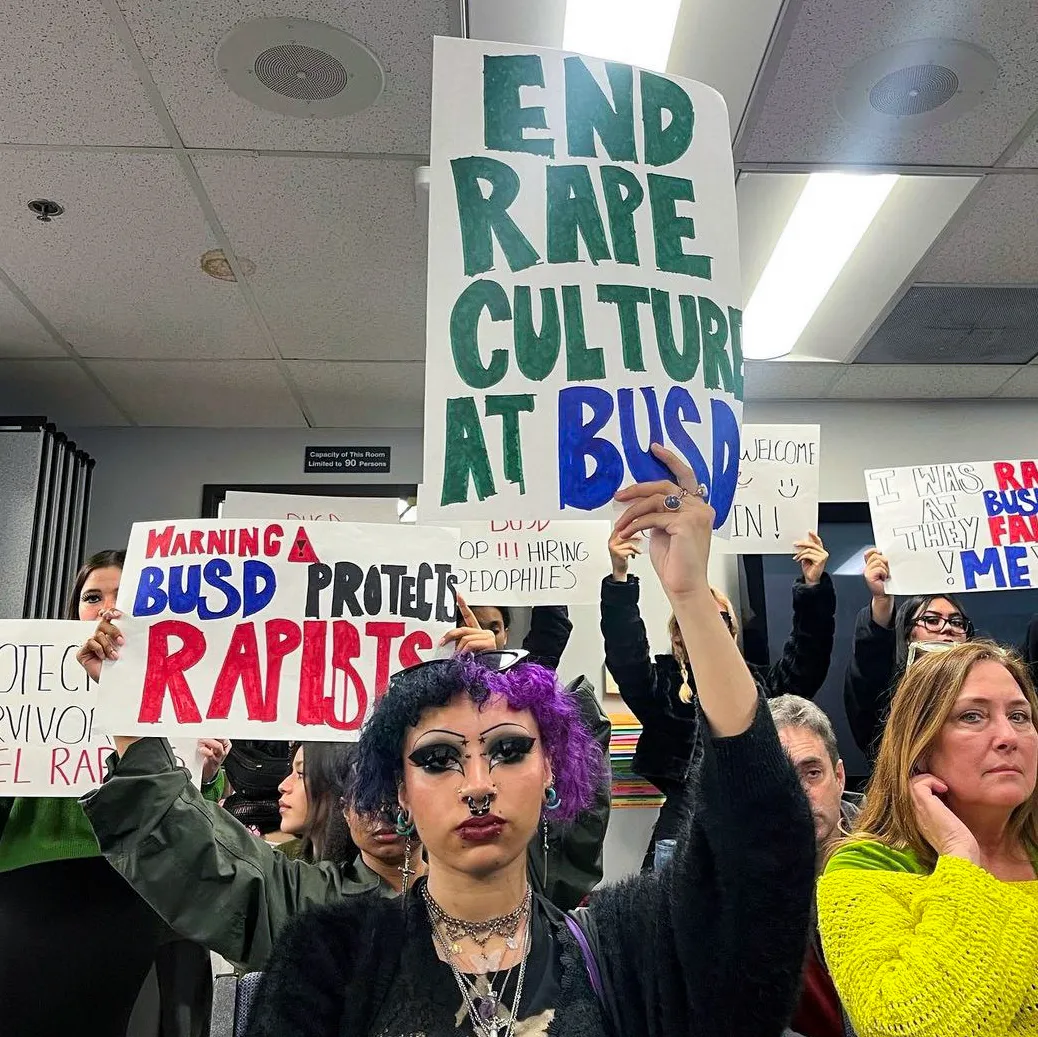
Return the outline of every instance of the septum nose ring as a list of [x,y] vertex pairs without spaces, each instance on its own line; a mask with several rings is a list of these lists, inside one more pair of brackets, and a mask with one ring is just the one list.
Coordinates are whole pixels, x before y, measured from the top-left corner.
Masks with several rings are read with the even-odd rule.
[[464,797],[473,817],[481,817],[489,814],[493,794],[487,794],[478,805],[474,797],[468,796]]

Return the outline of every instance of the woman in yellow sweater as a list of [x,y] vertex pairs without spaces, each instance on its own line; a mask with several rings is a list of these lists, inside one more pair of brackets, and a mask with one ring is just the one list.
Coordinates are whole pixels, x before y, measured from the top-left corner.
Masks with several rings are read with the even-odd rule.
[[1034,795],[1038,765],[1038,701],[1026,666],[1016,655],[992,643],[978,640],[923,657],[909,669],[896,691],[873,777],[853,836],[836,846],[818,887],[819,921],[825,954],[838,991],[860,1037],[1014,1037],[1038,1034],[1038,799]]

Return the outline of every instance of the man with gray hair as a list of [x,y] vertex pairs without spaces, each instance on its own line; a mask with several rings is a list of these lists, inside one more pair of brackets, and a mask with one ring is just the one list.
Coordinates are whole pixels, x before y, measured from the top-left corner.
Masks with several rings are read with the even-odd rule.
[[[827,715],[813,702],[794,695],[783,695],[767,701],[780,739],[798,775],[810,805],[815,824],[818,871],[823,867],[828,850],[837,840],[850,831],[860,809],[858,798],[845,796],[845,770],[831,722]],[[791,1024],[792,1030],[803,1037],[852,1037],[853,1033],[825,963],[818,931],[814,929],[805,962],[801,997]]]

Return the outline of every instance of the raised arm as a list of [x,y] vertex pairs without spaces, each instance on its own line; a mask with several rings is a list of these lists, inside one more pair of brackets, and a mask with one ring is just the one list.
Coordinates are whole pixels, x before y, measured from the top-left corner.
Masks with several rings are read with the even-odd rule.
[[695,675],[705,746],[693,773],[692,816],[670,867],[594,895],[586,920],[608,989],[626,992],[608,1005],[616,1031],[658,1037],[680,1033],[723,1033],[732,1037],[755,1037],[781,1033],[795,1005],[808,928],[814,881],[814,835],[808,807],[750,674],[711,597],[706,572],[713,513],[691,494],[697,483],[691,471],[668,451],[653,447],[681,484],[641,484],[620,495],[631,506],[618,523],[618,533],[652,529],[650,557],[677,616]]
[[880,627],[874,620],[871,606],[866,606],[858,614],[855,624],[851,657],[845,679],[844,696],[845,707],[852,734],[860,750],[870,759],[874,756],[876,746],[890,702],[895,676],[896,637],[893,628]]
[[767,672],[768,697],[791,693],[812,700],[824,683],[829,671],[835,632],[836,595],[832,580],[824,568],[829,556],[820,537],[810,532],[806,539],[796,543],[796,559],[802,565],[803,577],[793,585],[793,623],[791,632],[784,646],[782,657]]
[[362,881],[327,862],[315,865],[291,860],[251,833],[225,811],[206,802],[199,790],[192,786],[187,770],[179,769],[166,739],[144,738],[127,745],[121,759],[109,758],[110,775],[100,788],[86,795],[81,802],[106,859],[176,932],[252,969],[263,968],[280,929],[294,913],[338,899],[342,895],[377,888],[377,880]]
[[556,671],[569,641],[572,629],[567,606],[535,606],[531,612],[531,624],[522,646],[530,654],[531,660]]

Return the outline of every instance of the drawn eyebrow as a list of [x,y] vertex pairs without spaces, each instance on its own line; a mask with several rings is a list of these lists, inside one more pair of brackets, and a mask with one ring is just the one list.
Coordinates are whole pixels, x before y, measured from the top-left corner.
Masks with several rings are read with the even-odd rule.
[[521,730],[528,734],[529,732],[524,725],[517,722],[503,722],[485,730],[480,735],[480,742],[485,741],[487,736],[493,732],[502,728],[509,727]]
[[457,739],[463,747],[468,744],[467,739],[460,733],[445,729],[432,729],[425,732],[416,739],[415,748],[424,739],[428,736],[437,734],[444,735]]

